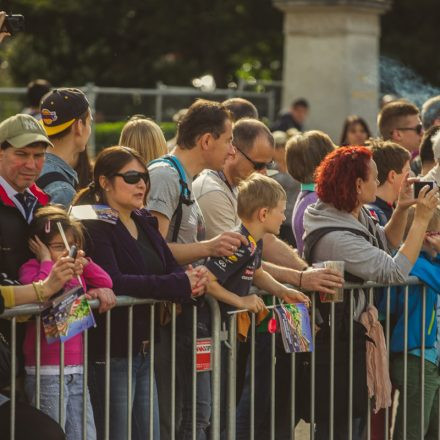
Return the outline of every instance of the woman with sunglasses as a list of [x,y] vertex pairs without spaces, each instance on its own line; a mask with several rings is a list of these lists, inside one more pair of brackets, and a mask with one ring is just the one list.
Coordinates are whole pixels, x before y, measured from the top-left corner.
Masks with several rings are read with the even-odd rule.
[[[104,204],[117,211],[118,217],[114,224],[97,220],[84,221],[87,240],[86,247],[88,255],[112,277],[115,294],[144,298],[185,302],[202,293],[207,280],[204,267],[185,271],[176,263],[167,245],[158,230],[157,220],[144,209],[149,188],[149,176],[144,160],[135,150],[126,147],[114,146],[103,150],[96,159],[92,182],[89,187],[78,194],[74,204]],[[149,306],[138,306],[133,309],[132,419],[133,439],[148,438],[149,424],[153,422],[154,438],[159,438],[159,423],[157,390],[154,382],[153,420],[149,419],[150,360],[149,355]],[[128,330],[128,312],[126,308],[112,310],[111,320],[110,367],[110,439],[126,438],[127,428],[127,379],[128,365],[127,352]],[[105,318],[98,316],[97,329],[90,334],[91,343],[91,369],[90,388],[98,433],[103,433],[104,423],[103,413],[105,390]]]

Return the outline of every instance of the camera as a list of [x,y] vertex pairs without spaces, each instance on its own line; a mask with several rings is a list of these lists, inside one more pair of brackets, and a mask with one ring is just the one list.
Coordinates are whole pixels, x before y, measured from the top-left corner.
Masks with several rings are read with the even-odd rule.
[[18,32],[24,31],[25,26],[24,25],[24,16],[22,15],[17,14],[13,14],[11,15],[7,15],[5,18],[1,31],[10,33],[12,35]]

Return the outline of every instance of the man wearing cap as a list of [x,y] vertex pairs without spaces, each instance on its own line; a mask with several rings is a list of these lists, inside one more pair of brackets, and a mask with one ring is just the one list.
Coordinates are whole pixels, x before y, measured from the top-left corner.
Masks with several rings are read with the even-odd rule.
[[83,92],[77,89],[69,88],[62,88],[53,90],[44,96],[41,102],[40,108],[43,126],[54,148],[51,152],[46,153],[46,160],[41,174],[37,183],[45,192],[51,196],[51,202],[61,204],[67,207],[71,204],[76,192],[75,188],[78,182],[78,176],[74,169],[77,164],[79,155],[85,149],[91,133],[91,123],[92,119],[89,104]]
[[52,145],[43,128],[36,119],[29,115],[18,114],[7,119],[0,124],[0,272],[5,272],[13,279],[18,278],[18,268],[31,256],[26,238],[28,224],[32,219],[34,211],[39,207],[49,202],[49,197],[34,184],[43,167],[45,151],[47,147]]

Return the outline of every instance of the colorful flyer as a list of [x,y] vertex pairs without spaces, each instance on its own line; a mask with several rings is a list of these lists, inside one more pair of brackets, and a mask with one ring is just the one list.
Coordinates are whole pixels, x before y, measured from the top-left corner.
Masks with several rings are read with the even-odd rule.
[[118,211],[106,205],[80,205],[71,207],[70,211],[70,215],[79,220],[99,220],[114,224],[118,221],[119,215]]
[[78,286],[63,292],[49,302],[49,307],[41,313],[41,317],[46,338],[49,344],[57,341],[64,342],[81,333],[85,330],[96,325],[91,308],[85,296],[82,286]]
[[285,304],[276,306],[274,309],[278,318],[279,326],[281,332],[283,343],[286,353],[307,352],[313,351],[313,347],[311,327],[308,309],[304,304],[299,303],[297,304]]

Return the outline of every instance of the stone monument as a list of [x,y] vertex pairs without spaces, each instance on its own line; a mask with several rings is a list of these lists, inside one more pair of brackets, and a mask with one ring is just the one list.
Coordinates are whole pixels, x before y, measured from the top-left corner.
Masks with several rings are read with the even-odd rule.
[[284,12],[284,35],[283,107],[289,107],[292,100],[299,97],[305,97],[310,102],[310,115],[305,127],[320,129],[326,132],[338,144],[343,121],[349,114],[356,114],[365,118],[372,132],[376,134],[376,118],[379,102],[379,53],[380,17],[391,5],[391,0],[273,0],[273,4]]

